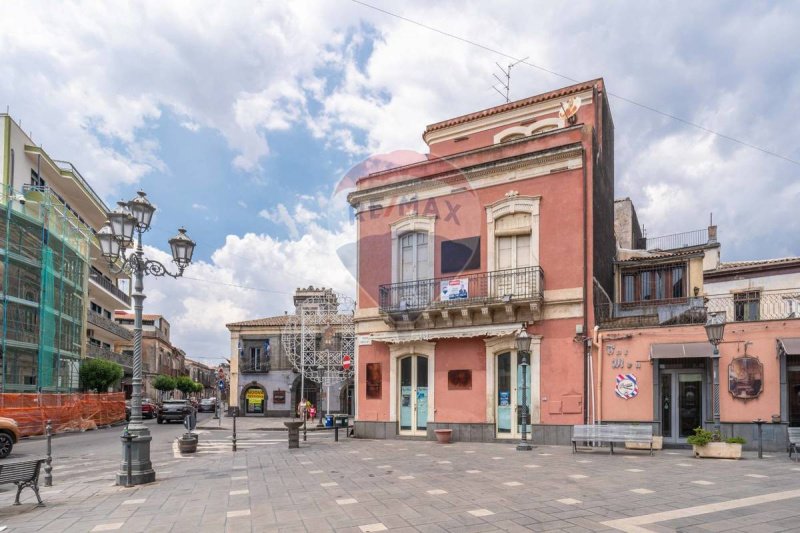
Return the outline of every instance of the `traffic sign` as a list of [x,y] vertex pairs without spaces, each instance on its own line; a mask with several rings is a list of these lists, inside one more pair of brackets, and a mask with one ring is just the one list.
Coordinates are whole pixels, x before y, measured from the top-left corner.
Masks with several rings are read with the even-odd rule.
[[344,355],[342,361],[342,366],[345,370],[349,370],[351,365],[351,357],[348,355]]
[[225,386],[225,380],[221,379],[218,382],[218,387],[220,390],[224,390]]

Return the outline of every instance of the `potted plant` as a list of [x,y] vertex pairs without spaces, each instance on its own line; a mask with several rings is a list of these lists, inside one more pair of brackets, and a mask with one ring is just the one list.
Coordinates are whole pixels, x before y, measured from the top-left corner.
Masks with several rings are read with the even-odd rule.
[[191,432],[187,432],[177,439],[180,453],[195,453],[197,449],[198,441],[198,435]]
[[746,442],[742,437],[732,437],[723,440],[719,430],[711,431],[699,427],[694,429],[694,435],[687,437],[687,442],[692,445],[695,457],[737,459],[741,458],[742,445]]
[[451,442],[452,434],[452,429],[435,429],[434,432],[436,436],[437,442],[441,444],[448,444]]

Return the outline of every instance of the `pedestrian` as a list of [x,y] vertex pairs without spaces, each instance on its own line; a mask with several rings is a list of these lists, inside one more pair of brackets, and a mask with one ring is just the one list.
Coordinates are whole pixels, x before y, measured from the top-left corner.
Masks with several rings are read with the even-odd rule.
[[305,420],[306,403],[306,399],[304,397],[299,403],[297,407],[297,416],[302,418]]
[[316,409],[314,405],[311,405],[309,409],[309,419],[313,421],[316,417]]

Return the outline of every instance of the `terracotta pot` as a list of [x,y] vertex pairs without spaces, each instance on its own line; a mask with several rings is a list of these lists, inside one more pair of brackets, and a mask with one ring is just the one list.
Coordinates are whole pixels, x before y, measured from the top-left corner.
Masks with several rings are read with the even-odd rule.
[[448,444],[451,442],[452,434],[452,429],[438,429],[434,431],[436,436],[437,442],[441,444]]

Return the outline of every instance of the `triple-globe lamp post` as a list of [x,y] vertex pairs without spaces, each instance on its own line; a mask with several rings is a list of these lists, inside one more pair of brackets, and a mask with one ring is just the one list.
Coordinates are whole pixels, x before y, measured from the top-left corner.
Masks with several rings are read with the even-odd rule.
[[[150,458],[150,443],[152,439],[148,430],[142,421],[142,315],[144,295],[143,279],[144,275],[180,277],[191,262],[195,244],[187,235],[185,228],[180,228],[178,234],[168,241],[171,248],[173,261],[177,267],[177,273],[171,273],[164,264],[144,257],[142,242],[142,234],[149,230],[153,215],[156,209],[148,200],[144,191],[139,191],[137,197],[128,202],[118,202],[118,208],[109,214],[107,222],[97,233],[102,255],[107,259],[113,273],[128,272],[134,277],[132,298],[134,303],[134,348],[131,411],[131,418],[126,432],[133,437],[128,454],[123,441],[123,459],[117,477],[117,485],[127,485],[128,472],[131,472],[131,484],[135,485],[155,482],[155,475]],[[135,247],[128,255],[125,250],[134,246],[134,236],[136,240]]]

